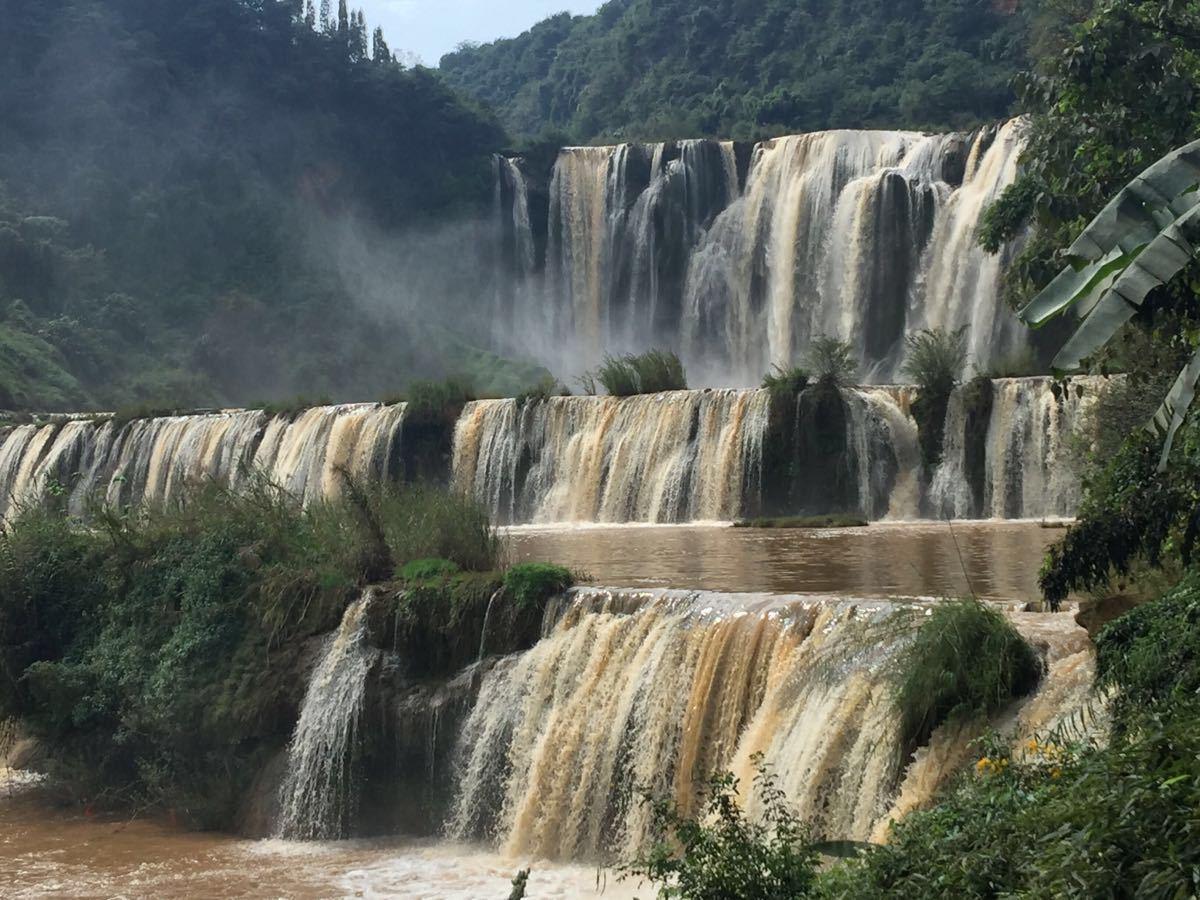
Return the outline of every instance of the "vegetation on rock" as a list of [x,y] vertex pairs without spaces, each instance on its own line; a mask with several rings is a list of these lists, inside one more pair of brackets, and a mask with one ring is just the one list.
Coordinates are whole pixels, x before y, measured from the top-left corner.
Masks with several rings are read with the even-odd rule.
[[683,364],[674,352],[662,350],[651,350],[641,354],[631,354],[620,357],[607,356],[595,373],[589,373],[589,381],[599,382],[611,396],[622,397],[681,390],[686,390],[688,386]]

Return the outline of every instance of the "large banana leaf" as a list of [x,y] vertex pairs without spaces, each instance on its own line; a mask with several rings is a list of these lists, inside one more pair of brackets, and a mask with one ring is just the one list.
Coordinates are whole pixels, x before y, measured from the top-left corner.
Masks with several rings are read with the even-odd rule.
[[1113,273],[1123,271],[1138,257],[1142,249],[1155,240],[1164,230],[1196,208],[1200,198],[1196,190],[1200,182],[1200,141],[1196,141],[1165,156],[1132,181],[1092,221],[1067,252],[1068,267],[1018,315],[1029,325],[1037,327],[1088,297]]
[[1159,472],[1166,470],[1171,449],[1177,432],[1183,423],[1187,412],[1195,398],[1197,384],[1200,380],[1200,351],[1196,352],[1188,366],[1183,370],[1160,407],[1147,427],[1150,432],[1164,439],[1164,445],[1159,465]]
[[[1068,266],[1019,313],[1020,319],[1035,328],[1074,307],[1084,320],[1052,363],[1056,371],[1077,370],[1086,358],[1097,352],[1134,316],[1151,291],[1168,283],[1200,252],[1200,140],[1167,155],[1127,185],[1089,225],[1067,251]],[[1176,432],[1195,397],[1200,375],[1200,352],[1180,376],[1149,427],[1165,439],[1161,465],[1165,467]]]

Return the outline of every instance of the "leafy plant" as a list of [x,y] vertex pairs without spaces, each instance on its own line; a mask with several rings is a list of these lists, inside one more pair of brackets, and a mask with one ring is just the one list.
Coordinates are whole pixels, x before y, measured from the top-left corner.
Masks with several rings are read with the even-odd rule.
[[807,356],[807,367],[821,385],[842,387],[851,384],[855,379],[858,368],[853,345],[830,336],[819,336],[812,341]]
[[[1084,359],[1096,353],[1142,308],[1151,292],[1168,284],[1196,256],[1200,242],[1200,140],[1165,155],[1124,188],[1096,216],[1066,252],[1067,267],[1019,313],[1021,320],[1036,328],[1069,310],[1078,309],[1085,319],[1054,359],[1054,369],[1065,371],[1080,369]],[[1193,400],[1200,377],[1200,349],[1180,375],[1147,427],[1164,441],[1159,466],[1165,470],[1175,436]]]
[[503,582],[506,593],[518,606],[527,606],[544,601],[547,597],[564,592],[574,583],[574,577],[568,569],[556,565],[540,563],[524,563],[510,567],[505,573]]
[[658,886],[658,896],[666,900],[791,900],[808,895],[815,882],[818,857],[806,826],[797,819],[771,771],[763,766],[760,755],[754,758],[757,771],[753,787],[762,811],[760,818],[750,819],[738,803],[738,780],[730,773],[711,776],[701,812],[696,818],[682,814],[672,801],[644,794],[642,800],[651,806],[653,825],[662,838],[651,850],[622,867],[623,877],[641,877]]
[[440,381],[418,380],[411,383],[406,397],[408,405],[407,415],[418,420],[452,420],[466,404],[478,398],[472,384],[463,378],[450,377]]
[[776,365],[772,367],[772,371],[764,376],[761,387],[766,390],[776,399],[786,399],[796,397],[809,385],[810,375],[806,369],[800,366],[796,366],[786,369]]
[[905,753],[925,742],[937,727],[949,719],[990,715],[1015,698],[1029,694],[1040,680],[1042,668],[1037,654],[1000,613],[977,600],[957,600],[938,603],[920,622],[916,635],[897,658],[892,674],[894,702],[900,717],[901,745]]
[[934,394],[948,394],[958,383],[967,362],[966,326],[954,331],[942,329],[924,329],[905,336],[906,357],[900,372],[920,387],[920,391]]
[[606,357],[599,368],[585,377],[598,382],[613,396],[622,397],[688,389],[684,367],[675,352],[660,350],[651,350],[646,353],[619,357]]
[[515,399],[517,407],[521,408],[530,403],[540,403],[556,396],[570,396],[570,391],[550,375],[545,375],[537,384],[530,387],[518,394]]

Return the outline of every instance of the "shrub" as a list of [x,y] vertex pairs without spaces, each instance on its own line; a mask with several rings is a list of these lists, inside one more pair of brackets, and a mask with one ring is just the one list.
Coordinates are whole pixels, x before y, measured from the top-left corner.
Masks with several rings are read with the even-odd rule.
[[594,373],[588,373],[584,379],[585,388],[590,383],[594,390],[594,382],[598,381],[612,396],[622,397],[688,389],[686,374],[682,363],[674,352],[660,350],[652,350],[642,354],[619,357],[608,356]]
[[892,825],[887,843],[822,875],[819,896],[826,898],[858,898],[971,897],[1193,897],[1200,859],[1200,737],[1200,718],[1193,707],[1145,717],[1136,733],[1105,748],[1032,740],[1019,756],[1010,759],[991,749],[930,809],[913,813]]
[[1195,697],[1200,690],[1200,601],[1200,576],[1192,573],[1181,583],[1158,599],[1140,607],[1113,621],[1103,629],[1097,641],[1097,678],[1099,683],[1114,689],[1112,712],[1117,727],[1127,727],[1142,711]]
[[[257,769],[289,740],[304,689],[304,650],[309,639],[333,630],[373,569],[382,541],[389,574],[495,565],[496,544],[485,515],[464,500],[423,488],[351,492],[343,499],[301,508],[287,493],[261,481],[236,494],[211,484],[195,489],[167,507],[126,511],[98,510],[93,526],[85,531],[38,509],[20,515],[0,536],[0,719],[20,717],[47,746],[52,770],[88,797],[129,805],[171,806],[200,825],[228,827]],[[452,576],[463,602],[479,607],[499,586],[499,576],[461,573]],[[533,614],[529,629],[535,636],[541,619]],[[479,630],[464,639],[478,646]]]
[[461,567],[453,561],[437,558],[412,560],[400,567],[397,572],[397,577],[404,582],[421,582],[442,580],[456,574],[461,571]]
[[411,383],[405,399],[408,403],[407,416],[421,421],[438,420],[454,420],[467,403],[478,399],[474,386],[467,380],[459,377],[450,377],[440,381],[418,380]]
[[967,362],[966,326],[955,331],[936,329],[921,330],[906,336],[906,358],[900,372],[917,385],[922,394],[947,396],[958,383]]
[[853,345],[830,336],[819,336],[812,341],[807,356],[807,367],[821,385],[841,387],[851,384],[855,380],[858,368]]
[[526,563],[513,566],[506,571],[504,578],[504,586],[506,593],[514,602],[523,607],[544,602],[551,597],[562,593],[571,587],[574,581],[573,575],[568,569],[555,565],[540,563]]
[[951,718],[991,715],[1013,699],[1031,693],[1041,677],[1041,664],[1037,655],[1002,614],[974,599],[940,602],[924,618],[914,638],[897,657],[892,675],[895,704],[900,717],[901,747],[904,755],[925,742],[937,727]]
[[487,512],[468,497],[423,485],[388,488],[371,494],[394,566],[401,567],[414,560],[445,559],[465,570],[488,572],[497,568],[500,546]]
[[763,810],[761,818],[750,820],[738,805],[738,782],[730,773],[711,777],[701,815],[694,817],[682,815],[672,801],[645,795],[642,800],[652,806],[652,822],[662,839],[647,853],[622,867],[623,877],[640,877],[658,885],[659,897],[685,900],[791,900],[808,895],[815,882],[818,858],[806,827],[796,818],[770,771],[761,766],[761,759],[756,757],[757,773],[753,787]]
[[794,366],[786,370],[778,366],[773,366],[772,371],[763,377],[762,388],[768,391],[774,399],[786,400],[798,396],[808,385],[811,376],[807,370],[799,366]]
[[518,394],[515,399],[518,409],[529,403],[545,402],[552,397],[559,396],[569,396],[570,392],[566,387],[558,382],[551,375],[547,375],[536,384]]
[[294,419],[302,413],[314,408],[329,406],[334,403],[330,397],[311,398],[300,395],[291,399],[258,404],[257,408],[261,409],[267,416],[273,418],[280,417],[290,419]]

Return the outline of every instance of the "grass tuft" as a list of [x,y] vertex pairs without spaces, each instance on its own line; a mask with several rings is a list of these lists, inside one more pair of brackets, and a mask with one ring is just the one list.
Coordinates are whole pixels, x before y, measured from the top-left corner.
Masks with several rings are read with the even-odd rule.
[[901,720],[901,746],[905,755],[927,741],[935,729],[948,720],[991,715],[1015,698],[1030,694],[1041,678],[1042,666],[1038,655],[1001,613],[977,600],[957,600],[938,603],[923,620],[914,638],[899,655],[893,673],[894,702]]

